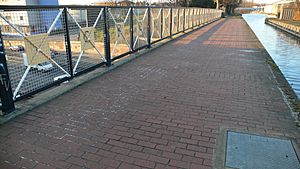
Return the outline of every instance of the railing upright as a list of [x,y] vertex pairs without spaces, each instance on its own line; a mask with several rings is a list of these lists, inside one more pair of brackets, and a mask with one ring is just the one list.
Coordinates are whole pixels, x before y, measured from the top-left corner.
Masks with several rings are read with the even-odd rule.
[[160,21],[161,19],[161,24],[160,37],[162,40],[163,36],[163,27],[164,29],[163,24],[163,20],[164,12],[164,8],[159,9],[161,10],[161,17]]
[[183,11],[183,32],[185,32],[185,31],[186,23],[185,25],[186,19],[186,8],[184,8]]
[[108,11],[108,7],[104,7],[103,13],[104,27],[104,48],[105,52],[106,64],[107,66],[111,66],[111,60],[110,43],[110,39],[109,26]]
[[4,46],[4,43],[2,37],[1,28],[0,31],[0,94],[2,106],[1,104],[2,114],[3,115],[7,114],[11,112],[16,109],[15,108],[14,103],[13,96],[9,74],[7,66],[6,57]]
[[146,8],[148,9],[147,13],[148,17],[147,28],[147,48],[151,48],[151,8],[150,7]]
[[133,16],[133,12],[134,8],[132,6],[130,9],[130,45],[131,51],[134,51],[134,29],[133,31],[134,24],[133,21],[134,23],[133,18],[134,20]]
[[196,24],[194,23],[196,22],[195,15],[195,9],[193,7],[193,11],[192,22],[192,27],[194,28]]
[[72,58],[71,43],[69,30],[68,17],[68,8],[64,7],[63,11],[65,32],[65,43],[66,51],[69,63],[69,67],[70,71],[69,72],[71,76],[70,78],[73,78],[74,75],[73,68]]
[[169,22],[170,26],[169,28],[170,32],[170,38],[172,38],[172,31],[173,23],[172,25],[173,19],[173,11],[172,13],[173,9],[173,8],[168,9],[170,10],[170,17],[169,15],[170,19],[170,24]]

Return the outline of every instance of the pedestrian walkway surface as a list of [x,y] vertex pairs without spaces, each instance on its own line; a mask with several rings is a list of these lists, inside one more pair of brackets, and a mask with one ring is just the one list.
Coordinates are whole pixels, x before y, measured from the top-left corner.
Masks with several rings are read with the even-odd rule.
[[262,135],[281,136],[288,137],[298,141],[300,136],[299,132],[294,123],[290,110],[285,102],[270,68],[266,63],[267,53],[245,22],[240,18],[229,18],[217,21],[190,34],[161,47],[73,90],[44,105],[14,119],[0,127],[0,168],[111,168],[127,169],[150,168],[164,169],[179,168],[191,168],[204,169],[213,168],[213,160],[217,137],[220,128],[228,128],[258,133]]

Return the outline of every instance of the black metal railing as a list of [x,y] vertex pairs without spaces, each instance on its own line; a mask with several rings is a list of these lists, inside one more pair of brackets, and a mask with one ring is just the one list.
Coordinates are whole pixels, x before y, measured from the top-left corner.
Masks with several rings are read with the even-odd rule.
[[1,6],[0,15],[1,39],[0,54],[1,82],[7,81],[9,85],[9,90],[1,90],[2,112],[7,113],[14,109],[14,102],[34,94],[101,66],[110,66],[112,62],[134,52],[146,48],[150,48],[152,44],[162,41],[184,31],[195,28],[213,21],[221,17],[221,11],[216,9],[188,8],[152,7],[147,6],[117,7],[93,6]]

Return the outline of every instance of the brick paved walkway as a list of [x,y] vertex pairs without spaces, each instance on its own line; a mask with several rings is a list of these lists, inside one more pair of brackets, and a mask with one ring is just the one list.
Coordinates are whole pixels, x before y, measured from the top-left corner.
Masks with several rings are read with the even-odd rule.
[[194,168],[201,169],[212,168],[213,152],[216,145],[216,136],[219,128],[233,128],[257,132],[262,134],[279,135],[285,135],[299,140],[299,134],[293,122],[290,111],[285,103],[274,78],[266,62],[266,52],[242,19],[230,18],[226,20],[220,20],[189,35],[153,51],[101,77],[91,81],[64,95],[34,110],[11,121],[0,127],[0,168],[18,168],[22,166],[28,168],[117,168],[121,169],[152,168],[170,169],[175,168]]

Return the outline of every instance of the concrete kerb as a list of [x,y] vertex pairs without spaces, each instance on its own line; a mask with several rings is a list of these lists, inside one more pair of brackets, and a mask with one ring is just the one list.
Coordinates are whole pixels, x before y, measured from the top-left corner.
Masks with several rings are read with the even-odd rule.
[[[264,49],[267,55],[266,56],[266,63],[270,69],[270,70],[273,75],[275,80],[276,80],[279,91],[282,93],[282,96],[287,105],[289,106],[291,111],[291,115],[295,118],[295,122],[298,127],[300,127],[299,117],[300,113],[299,114],[300,108],[300,101],[295,92],[292,88],[275,62],[266,49]],[[259,39],[253,31],[247,22],[244,20],[247,25],[249,29],[258,40],[261,45],[262,46],[263,46]]]
[[221,18],[215,20],[205,24],[175,35],[170,38],[165,39],[155,44],[151,45],[151,48],[143,50],[137,52],[117,60],[109,67],[101,67],[94,70],[90,72],[74,78],[70,81],[65,82],[57,86],[51,88],[45,91],[39,93],[28,99],[23,100],[15,103],[16,110],[9,114],[4,116],[0,117],[0,125],[1,125],[16,117],[21,115],[50,101],[74,89],[83,84],[101,76],[115,69],[124,64],[128,63],[136,58],[137,58],[156,49],[157,48],[169,43],[170,42],[177,39],[177,38],[186,36],[193,32],[214,22],[221,19]]

